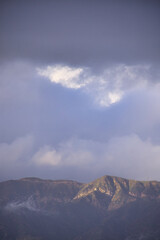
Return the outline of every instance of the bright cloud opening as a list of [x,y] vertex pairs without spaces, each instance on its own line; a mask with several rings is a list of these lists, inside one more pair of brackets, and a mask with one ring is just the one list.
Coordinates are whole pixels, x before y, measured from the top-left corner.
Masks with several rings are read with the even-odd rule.
[[49,78],[50,81],[56,83],[58,83],[65,87],[70,88],[77,89],[82,87],[86,84],[81,81],[80,76],[83,72],[84,70],[81,68],[72,68],[68,66],[65,66],[57,65],[55,66],[49,66],[45,69],[38,69],[38,74],[45,77]]
[[74,89],[80,89],[84,92],[92,97],[95,103],[103,107],[107,107],[113,104],[118,102],[128,93],[134,91],[138,89],[142,89],[147,87],[150,81],[150,66],[146,65],[134,65],[128,66],[124,64],[113,66],[107,68],[98,75],[93,74],[89,68],[81,68],[83,67],[76,68],[65,66],[60,65],[48,66],[45,68],[38,68],[38,75],[48,78],[52,82],[60,84],[64,87]]

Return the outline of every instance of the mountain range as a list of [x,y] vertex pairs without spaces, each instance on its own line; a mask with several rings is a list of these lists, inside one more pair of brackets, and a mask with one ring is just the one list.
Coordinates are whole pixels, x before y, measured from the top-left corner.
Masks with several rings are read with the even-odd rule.
[[89,183],[81,183],[69,180],[44,180],[37,178],[25,178],[17,180],[13,180],[5,181],[0,183],[0,239],[3,240],[160,240],[160,182],[154,181],[142,181],[128,180],[123,178],[110,176],[104,176]]

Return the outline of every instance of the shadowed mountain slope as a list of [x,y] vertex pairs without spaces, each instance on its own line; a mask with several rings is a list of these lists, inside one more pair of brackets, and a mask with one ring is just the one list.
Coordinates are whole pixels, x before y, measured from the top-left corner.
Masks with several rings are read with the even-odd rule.
[[152,181],[141,181],[129,180],[117,177],[104,176],[94,181],[87,184],[66,180],[44,180],[36,178],[25,178],[18,180],[12,180],[0,183],[0,239],[7,240],[27,240],[31,239],[44,240],[58,240],[62,239],[71,240],[79,240],[88,239],[99,240],[103,239],[114,240],[133,240],[144,239],[149,240],[151,239],[160,240],[160,182]]

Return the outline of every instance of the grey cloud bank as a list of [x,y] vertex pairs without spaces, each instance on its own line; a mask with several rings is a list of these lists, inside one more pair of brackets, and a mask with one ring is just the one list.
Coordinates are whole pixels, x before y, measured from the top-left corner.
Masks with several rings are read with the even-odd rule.
[[107,174],[143,180],[159,180],[160,160],[160,75],[159,67],[160,63],[159,47],[160,37],[159,23],[160,19],[160,5],[158,1],[124,1],[70,1],[48,1],[1,0],[0,5],[0,49],[1,53],[0,60],[0,180],[30,176],[57,179],[75,179],[83,182],[92,180],[102,175]]
[[45,63],[63,63],[83,65],[92,65],[96,68],[114,61],[135,63],[136,62],[149,62],[159,63],[160,59],[158,50],[159,48],[160,36],[159,21],[160,23],[159,8],[159,1],[155,0],[150,1],[146,0],[126,1],[127,0],[117,1],[106,1],[102,0],[86,1],[71,0],[67,1],[63,0],[58,1],[40,0],[31,1],[19,0],[14,1],[8,0],[2,0],[0,13],[1,19],[0,24],[0,42],[1,60],[24,58]]

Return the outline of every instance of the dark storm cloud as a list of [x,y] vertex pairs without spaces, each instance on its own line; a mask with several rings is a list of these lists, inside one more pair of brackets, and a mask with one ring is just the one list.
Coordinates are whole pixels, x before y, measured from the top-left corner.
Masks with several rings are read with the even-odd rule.
[[2,0],[0,9],[0,37],[1,59],[27,58],[31,60],[46,62],[56,62],[85,65],[101,66],[111,62],[159,62],[160,58],[158,53],[160,38],[160,30],[159,26],[160,20],[160,16],[159,12],[160,8],[158,1],[110,1],[60,1],[23,1],[25,0],[18,1]]

